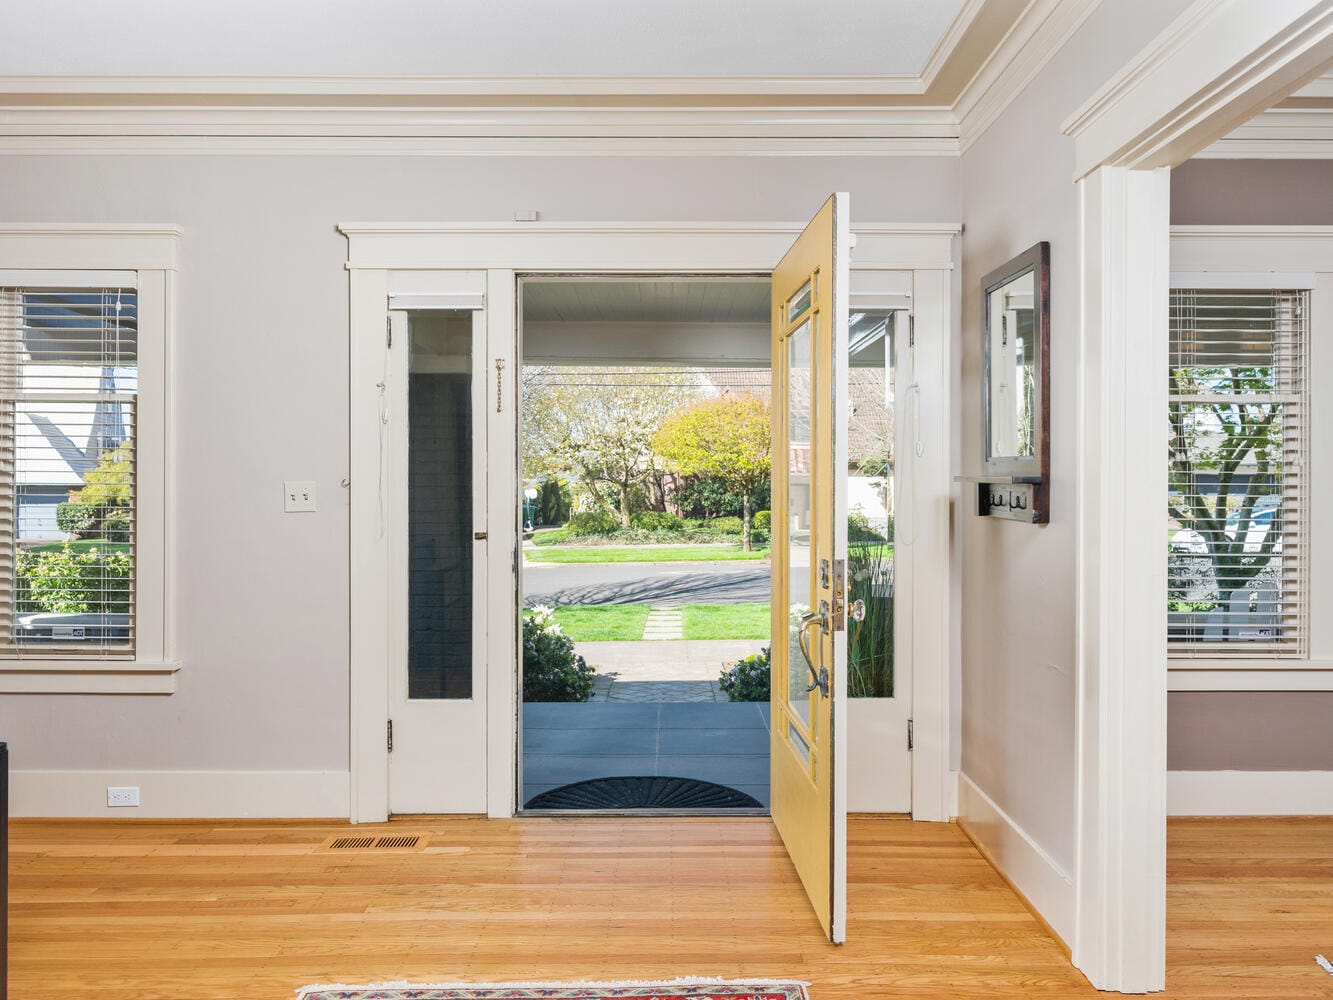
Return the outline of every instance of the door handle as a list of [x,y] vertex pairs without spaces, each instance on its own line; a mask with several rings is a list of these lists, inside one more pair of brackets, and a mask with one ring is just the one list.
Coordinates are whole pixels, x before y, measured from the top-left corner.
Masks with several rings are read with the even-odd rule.
[[805,613],[800,618],[798,629],[798,643],[813,681],[805,690],[807,694],[818,689],[825,698],[829,696],[829,683],[827,667],[820,666],[817,671],[807,643],[808,630],[814,625],[820,625],[821,633],[827,634],[830,626],[828,601],[821,601],[818,610]]

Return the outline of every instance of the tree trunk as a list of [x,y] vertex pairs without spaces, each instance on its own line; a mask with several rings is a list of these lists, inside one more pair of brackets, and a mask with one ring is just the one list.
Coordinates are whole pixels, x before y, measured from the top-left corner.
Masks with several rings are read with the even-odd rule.
[[623,526],[627,527],[631,526],[630,498],[630,486],[621,485],[620,488],[620,518]]
[[750,494],[747,492],[742,495],[742,547],[744,552],[750,552],[752,549],[751,538],[751,501]]

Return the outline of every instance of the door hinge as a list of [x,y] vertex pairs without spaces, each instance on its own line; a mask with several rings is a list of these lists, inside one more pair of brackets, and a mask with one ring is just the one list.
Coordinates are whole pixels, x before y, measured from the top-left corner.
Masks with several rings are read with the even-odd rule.
[[907,723],[907,747],[908,751],[912,751],[914,748],[914,721],[910,718]]
[[393,722],[391,719],[387,721],[387,741],[386,739],[388,753],[392,753],[394,748],[393,731]]
[[915,344],[915,332],[914,313],[908,313],[908,342],[909,348],[914,348]]
[[392,319],[390,316],[386,316],[386,348],[392,348]]

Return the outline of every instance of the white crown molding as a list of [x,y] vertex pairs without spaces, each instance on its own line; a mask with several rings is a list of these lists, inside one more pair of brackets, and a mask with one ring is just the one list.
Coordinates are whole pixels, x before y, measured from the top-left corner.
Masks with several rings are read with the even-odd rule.
[[539,137],[259,136],[0,136],[0,155],[239,155],[427,156],[684,157],[739,156],[928,157],[958,157],[958,139],[901,137],[824,139],[797,137],[743,138],[643,137],[611,138]]
[[1333,108],[1278,107],[1269,109],[1199,153],[1193,158],[1270,159],[1286,159],[1333,158]]
[[1175,165],[1249,121],[1255,114],[1319,74],[1328,57],[1333,37],[1333,2],[1325,0],[1197,0],[1064,123],[1063,132],[1075,139],[1076,179],[1105,164],[1145,169]]
[[977,16],[985,7],[985,0],[965,0],[959,11],[942,36],[923,68],[920,77],[923,94],[932,87],[941,70],[953,55]]
[[0,76],[0,94],[37,97],[85,98],[103,103],[118,101],[128,96],[169,98],[175,95],[214,97],[247,96],[301,98],[328,96],[383,97],[585,97],[744,96],[751,97],[886,96],[921,95],[926,89],[920,74],[886,75],[698,75],[547,75],[442,77],[422,76],[199,76],[193,75],[123,76]]
[[1312,81],[1292,94],[1291,98],[1304,99],[1333,99],[1333,73],[1327,73]]
[[953,109],[959,124],[960,149],[964,152],[992,125],[1099,5],[1100,0],[1033,0],[960,94]]
[[[997,44],[979,26],[986,0],[966,0],[918,75],[385,77],[288,76],[0,76],[0,154],[238,154],[585,155],[761,155],[956,156],[989,127],[1098,5],[1101,0],[1028,0]],[[940,81],[946,66],[962,60],[979,64],[959,93]]]

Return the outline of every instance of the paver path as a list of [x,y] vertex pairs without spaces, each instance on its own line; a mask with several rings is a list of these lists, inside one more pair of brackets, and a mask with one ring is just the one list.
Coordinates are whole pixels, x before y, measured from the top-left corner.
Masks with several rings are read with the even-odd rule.
[[645,623],[642,639],[647,640],[678,640],[683,639],[683,613],[678,609],[652,607]]
[[763,640],[665,640],[622,642],[576,642],[575,651],[597,669],[593,702],[634,702],[638,703],[705,702],[727,703],[729,698],[718,688],[718,677],[722,670],[747,655],[757,652],[768,643]]

